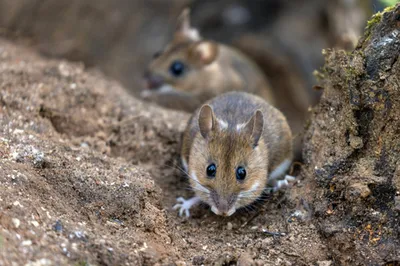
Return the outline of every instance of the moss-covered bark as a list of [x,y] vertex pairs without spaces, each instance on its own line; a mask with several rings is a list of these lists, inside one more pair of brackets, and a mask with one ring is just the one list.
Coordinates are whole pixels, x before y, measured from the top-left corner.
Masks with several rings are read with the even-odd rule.
[[321,75],[322,79],[320,85],[324,90],[321,102],[313,111],[312,121],[306,134],[303,153],[306,163],[303,169],[304,185],[296,194],[300,197],[313,190],[313,196],[302,197],[312,202],[315,217],[321,233],[326,238],[332,256],[339,264],[380,265],[391,262],[400,262],[400,218],[399,214],[400,196],[400,60],[400,4],[373,17],[355,51],[349,54],[342,51],[326,51],[326,62]]

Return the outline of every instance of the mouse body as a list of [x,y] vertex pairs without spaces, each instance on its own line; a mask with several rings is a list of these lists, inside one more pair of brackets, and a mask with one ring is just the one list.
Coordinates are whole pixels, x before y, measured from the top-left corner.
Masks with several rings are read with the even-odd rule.
[[197,29],[190,27],[190,11],[186,8],[179,17],[173,39],[161,52],[157,52],[144,73],[145,88],[141,93],[142,98],[159,104],[165,107],[191,112],[197,109],[201,104],[215,96],[230,91],[243,91],[259,95],[270,103],[274,103],[271,87],[259,67],[250,59],[237,49],[211,40],[202,39]]
[[181,155],[182,165],[189,178],[190,185],[195,193],[194,197],[190,199],[178,198],[174,209],[179,209],[179,214],[190,216],[189,208],[201,202],[210,205],[212,211],[218,215],[229,216],[236,212],[236,210],[254,203],[265,191],[268,185],[274,191],[286,186],[294,178],[285,174],[292,162],[292,136],[290,128],[283,114],[277,109],[260,97],[255,95],[243,92],[227,92],[208,101],[195,111],[189,121],[182,138]]

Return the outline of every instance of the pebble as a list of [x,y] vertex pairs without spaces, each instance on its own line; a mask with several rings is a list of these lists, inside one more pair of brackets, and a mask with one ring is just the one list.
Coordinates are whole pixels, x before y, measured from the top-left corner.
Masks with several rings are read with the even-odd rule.
[[395,211],[400,212],[400,196],[396,196],[395,199],[395,203],[394,210],[397,210]]
[[21,205],[19,201],[15,201],[13,204],[14,206],[18,206],[22,208],[23,207],[22,203]]
[[78,252],[78,244],[76,243],[72,243],[71,245],[71,249],[76,252],[77,250]]
[[357,183],[350,185],[345,194],[346,199],[353,201],[359,198],[366,198],[371,194],[371,190],[369,188],[367,184],[361,183]]
[[18,228],[19,228],[20,224],[20,220],[16,218],[12,218],[12,221],[15,227]]
[[350,135],[349,139],[349,143],[352,148],[355,149],[359,149],[363,147],[363,142],[362,138],[361,138],[357,136]]
[[39,168],[43,168],[45,164],[45,162],[44,153],[41,151],[34,148],[32,149],[33,157],[33,163],[34,167]]
[[204,264],[205,259],[204,256],[197,256],[193,257],[192,261],[193,265],[200,265]]
[[317,261],[317,265],[320,266],[331,266],[333,262],[331,261]]
[[26,240],[22,242],[22,246],[31,246],[32,245],[32,241],[30,240]]
[[27,264],[24,265],[26,266],[40,266],[53,265],[53,264],[49,259],[43,258],[38,260],[32,262],[32,261],[27,263]]
[[38,222],[33,220],[33,221],[30,222],[33,226],[38,227],[39,225],[39,223]]
[[183,261],[177,261],[176,260],[175,265],[180,266],[184,266],[187,264]]
[[58,219],[53,227],[54,231],[58,232],[62,232],[63,231],[63,227],[61,221],[59,220]]
[[227,224],[227,228],[228,230],[232,230],[233,226],[232,223],[228,222]]

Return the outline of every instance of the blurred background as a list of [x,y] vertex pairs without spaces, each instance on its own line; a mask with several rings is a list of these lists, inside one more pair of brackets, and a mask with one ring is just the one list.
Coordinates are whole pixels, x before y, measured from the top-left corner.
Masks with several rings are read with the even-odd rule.
[[220,0],[56,0],[0,0],[0,27],[2,34],[10,38],[22,37],[46,56],[65,58],[75,61],[83,61],[86,67],[98,67],[107,75],[119,81],[128,90],[136,95],[142,88],[142,77],[144,69],[155,53],[171,40],[177,17],[184,7],[190,6],[192,10],[192,25],[198,28],[202,36],[235,46],[253,58],[261,67],[276,91],[279,107],[288,117],[295,132],[300,132],[307,118],[307,109],[316,103],[321,92],[312,88],[316,83],[313,73],[323,65],[322,48],[339,48],[350,50],[355,46],[370,16],[395,1],[391,0]]

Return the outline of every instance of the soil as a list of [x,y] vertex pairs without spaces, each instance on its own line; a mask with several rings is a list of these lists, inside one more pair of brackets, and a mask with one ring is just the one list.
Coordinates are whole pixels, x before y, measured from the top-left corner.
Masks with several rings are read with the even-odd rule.
[[326,51],[326,65],[320,74],[323,96],[320,104],[314,108],[306,133],[304,151],[305,164],[294,167],[293,174],[299,177],[295,187],[274,195],[263,204],[241,211],[229,218],[216,216],[205,205],[194,209],[189,219],[179,217],[172,207],[177,197],[192,195],[180,167],[178,157],[180,138],[189,114],[167,110],[135,99],[116,82],[106,79],[102,73],[89,69],[80,64],[42,58],[27,46],[0,39],[0,265],[385,265],[400,263],[399,195],[400,179],[399,151],[400,70],[398,33],[400,10],[399,6],[385,14],[369,27],[355,52]]
[[[113,265],[192,264],[197,265],[208,264],[226,265],[241,262],[247,265],[252,261],[265,265],[302,264],[327,260],[326,247],[320,239],[315,227],[291,216],[291,212],[285,205],[285,194],[272,200],[257,217],[249,221],[257,212],[253,211],[242,212],[228,219],[215,216],[204,206],[193,211],[190,219],[181,218],[171,209],[177,196],[190,196],[191,192],[178,163],[178,150],[181,133],[188,118],[187,114],[162,109],[136,100],[115,82],[106,80],[99,72],[85,70],[82,65],[54,60],[44,60],[29,49],[1,39],[0,43],[1,57],[1,109],[0,180],[1,190],[0,207],[1,265],[33,265],[76,264]],[[279,237],[263,233],[263,229],[287,234]]]

